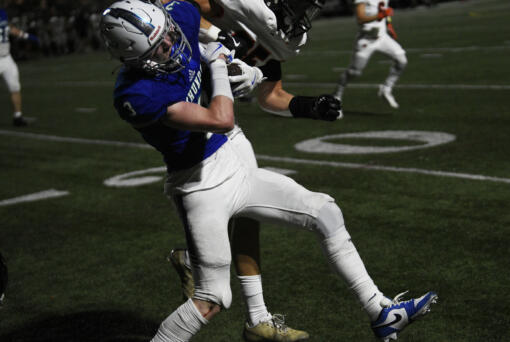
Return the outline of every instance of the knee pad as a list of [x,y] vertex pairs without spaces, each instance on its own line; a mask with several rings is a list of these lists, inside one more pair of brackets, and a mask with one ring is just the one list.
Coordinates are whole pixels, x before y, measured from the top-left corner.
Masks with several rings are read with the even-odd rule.
[[193,298],[215,303],[227,309],[231,306],[232,300],[232,294],[230,286],[230,263],[226,265],[214,266],[207,266],[199,265],[193,268],[193,275],[195,283],[195,290]]
[[345,225],[343,215],[340,208],[334,202],[330,201],[322,206],[316,219],[317,223],[316,225],[317,231],[322,237],[326,239],[332,236],[337,235],[339,231],[343,228],[345,231]]

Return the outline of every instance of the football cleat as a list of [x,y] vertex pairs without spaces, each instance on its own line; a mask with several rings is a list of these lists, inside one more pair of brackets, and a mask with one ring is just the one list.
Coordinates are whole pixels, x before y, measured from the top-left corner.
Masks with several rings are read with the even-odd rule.
[[180,278],[181,282],[181,287],[184,301],[192,297],[194,293],[194,283],[192,274],[191,270],[185,263],[185,249],[176,249],[171,251],[170,255],[166,259],[171,262],[174,268],[178,274]]
[[380,85],[379,87],[378,96],[385,100],[391,107],[395,109],[399,108],[399,105],[392,94],[392,89],[389,87],[384,85]]
[[23,127],[28,125],[28,122],[21,116],[19,117],[17,117],[13,118],[13,125],[17,127]]
[[407,291],[398,295],[393,299],[392,304],[382,310],[378,318],[370,324],[376,336],[385,342],[397,339],[397,335],[409,324],[427,314],[430,310],[430,305],[437,302],[438,297],[436,293],[431,291],[421,297],[401,302],[400,299]]
[[244,341],[278,341],[283,342],[300,341],[309,340],[309,335],[307,332],[293,329],[285,325],[284,315],[278,314],[274,314],[271,319],[261,322],[251,328],[246,321],[244,329],[243,335]]

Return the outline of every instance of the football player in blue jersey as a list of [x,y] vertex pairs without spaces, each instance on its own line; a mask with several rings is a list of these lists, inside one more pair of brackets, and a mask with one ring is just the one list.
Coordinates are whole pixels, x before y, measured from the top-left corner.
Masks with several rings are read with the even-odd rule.
[[11,35],[18,38],[30,40],[36,42],[38,41],[37,37],[33,35],[23,31],[8,23],[8,17],[6,11],[0,7],[0,74],[4,79],[9,91],[10,91],[12,105],[14,110],[13,121],[13,126],[26,126],[28,123],[22,115],[22,107],[21,88],[18,68],[10,53],[10,43],[9,38]]
[[[255,68],[243,68],[243,75],[231,77],[231,82],[253,82],[241,90],[237,86],[233,88],[235,98],[257,87],[257,103],[265,111],[278,116],[334,121],[342,116],[340,101],[335,100],[332,95],[308,96],[293,95],[283,88],[281,63],[296,56],[307,41],[307,34],[311,27],[311,22],[319,13],[323,4],[323,0],[304,0],[300,1],[274,0],[196,0],[200,7],[202,17],[200,33],[200,40],[204,42],[218,41],[235,51],[235,56]],[[262,287],[262,278],[260,269],[259,222],[245,218],[238,218],[232,221],[231,228],[233,259],[247,308],[247,320],[245,329],[253,338],[245,338],[249,341],[263,339],[269,341],[299,341],[309,338],[308,333],[288,327],[280,330],[282,315],[271,315],[265,304]],[[175,249],[170,254],[169,259],[181,278],[184,298],[190,298],[193,294],[193,282],[187,250]],[[253,148],[237,125],[228,135],[232,143],[238,149],[246,164],[252,167],[258,167]]]
[[[159,1],[123,0],[114,3],[104,11],[101,21],[101,33],[112,55],[124,63],[118,77],[114,92],[114,104],[119,116],[136,129],[149,144],[162,153],[168,172],[164,191],[175,203],[185,230],[195,286],[193,297],[181,305],[162,322],[152,342],[188,341],[223,308],[231,306],[230,271],[231,255],[227,224],[233,217],[245,217],[288,224],[315,232],[332,268],[345,280],[370,318],[376,335],[386,340],[393,337],[413,320],[427,313],[438,295],[431,291],[419,298],[401,302],[398,295],[393,302],[384,296],[370,277],[345,227],[342,212],[331,197],[322,193],[311,192],[284,175],[249,166],[240,158],[236,148],[225,134],[234,128],[233,97],[228,78],[227,65],[231,58],[230,51],[218,42],[209,43],[200,51],[198,41],[200,14],[192,4],[182,1],[174,1],[163,8]],[[211,71],[212,94],[209,106],[204,108],[198,103],[201,92],[201,59]]]

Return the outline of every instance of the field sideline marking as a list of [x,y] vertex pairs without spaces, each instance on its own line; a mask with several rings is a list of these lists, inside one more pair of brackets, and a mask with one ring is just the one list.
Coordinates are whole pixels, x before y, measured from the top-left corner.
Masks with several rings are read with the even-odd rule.
[[0,201],[0,206],[6,206],[25,202],[29,202],[48,199],[53,198],[69,195],[69,192],[65,191],[60,191],[53,189],[31,194],[17,197],[5,200]]
[[[256,154],[258,160],[284,162],[289,163],[311,165],[325,166],[354,169],[385,171],[404,173],[411,173],[436,176],[441,177],[447,177],[474,180],[497,182],[510,184],[510,178],[496,177],[481,175],[433,170],[429,170],[414,168],[408,168],[352,163],[327,161],[323,161],[285,157],[280,157]],[[147,149],[152,149],[152,147],[146,144],[115,141],[88,139],[67,137],[30,133],[18,132],[6,130],[0,130],[0,135],[21,137],[47,141],[66,142],[123,147],[133,147]]]

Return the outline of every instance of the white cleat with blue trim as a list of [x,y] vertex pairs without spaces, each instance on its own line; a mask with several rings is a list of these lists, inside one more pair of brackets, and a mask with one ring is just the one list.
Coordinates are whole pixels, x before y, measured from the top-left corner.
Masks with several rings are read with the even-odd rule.
[[378,318],[370,324],[376,336],[385,342],[392,340],[397,340],[397,334],[401,332],[409,324],[425,315],[430,311],[430,305],[437,302],[438,297],[436,293],[431,291],[419,298],[412,299],[407,301],[400,301],[400,299],[407,291],[398,295],[393,299],[392,304],[382,310]]

